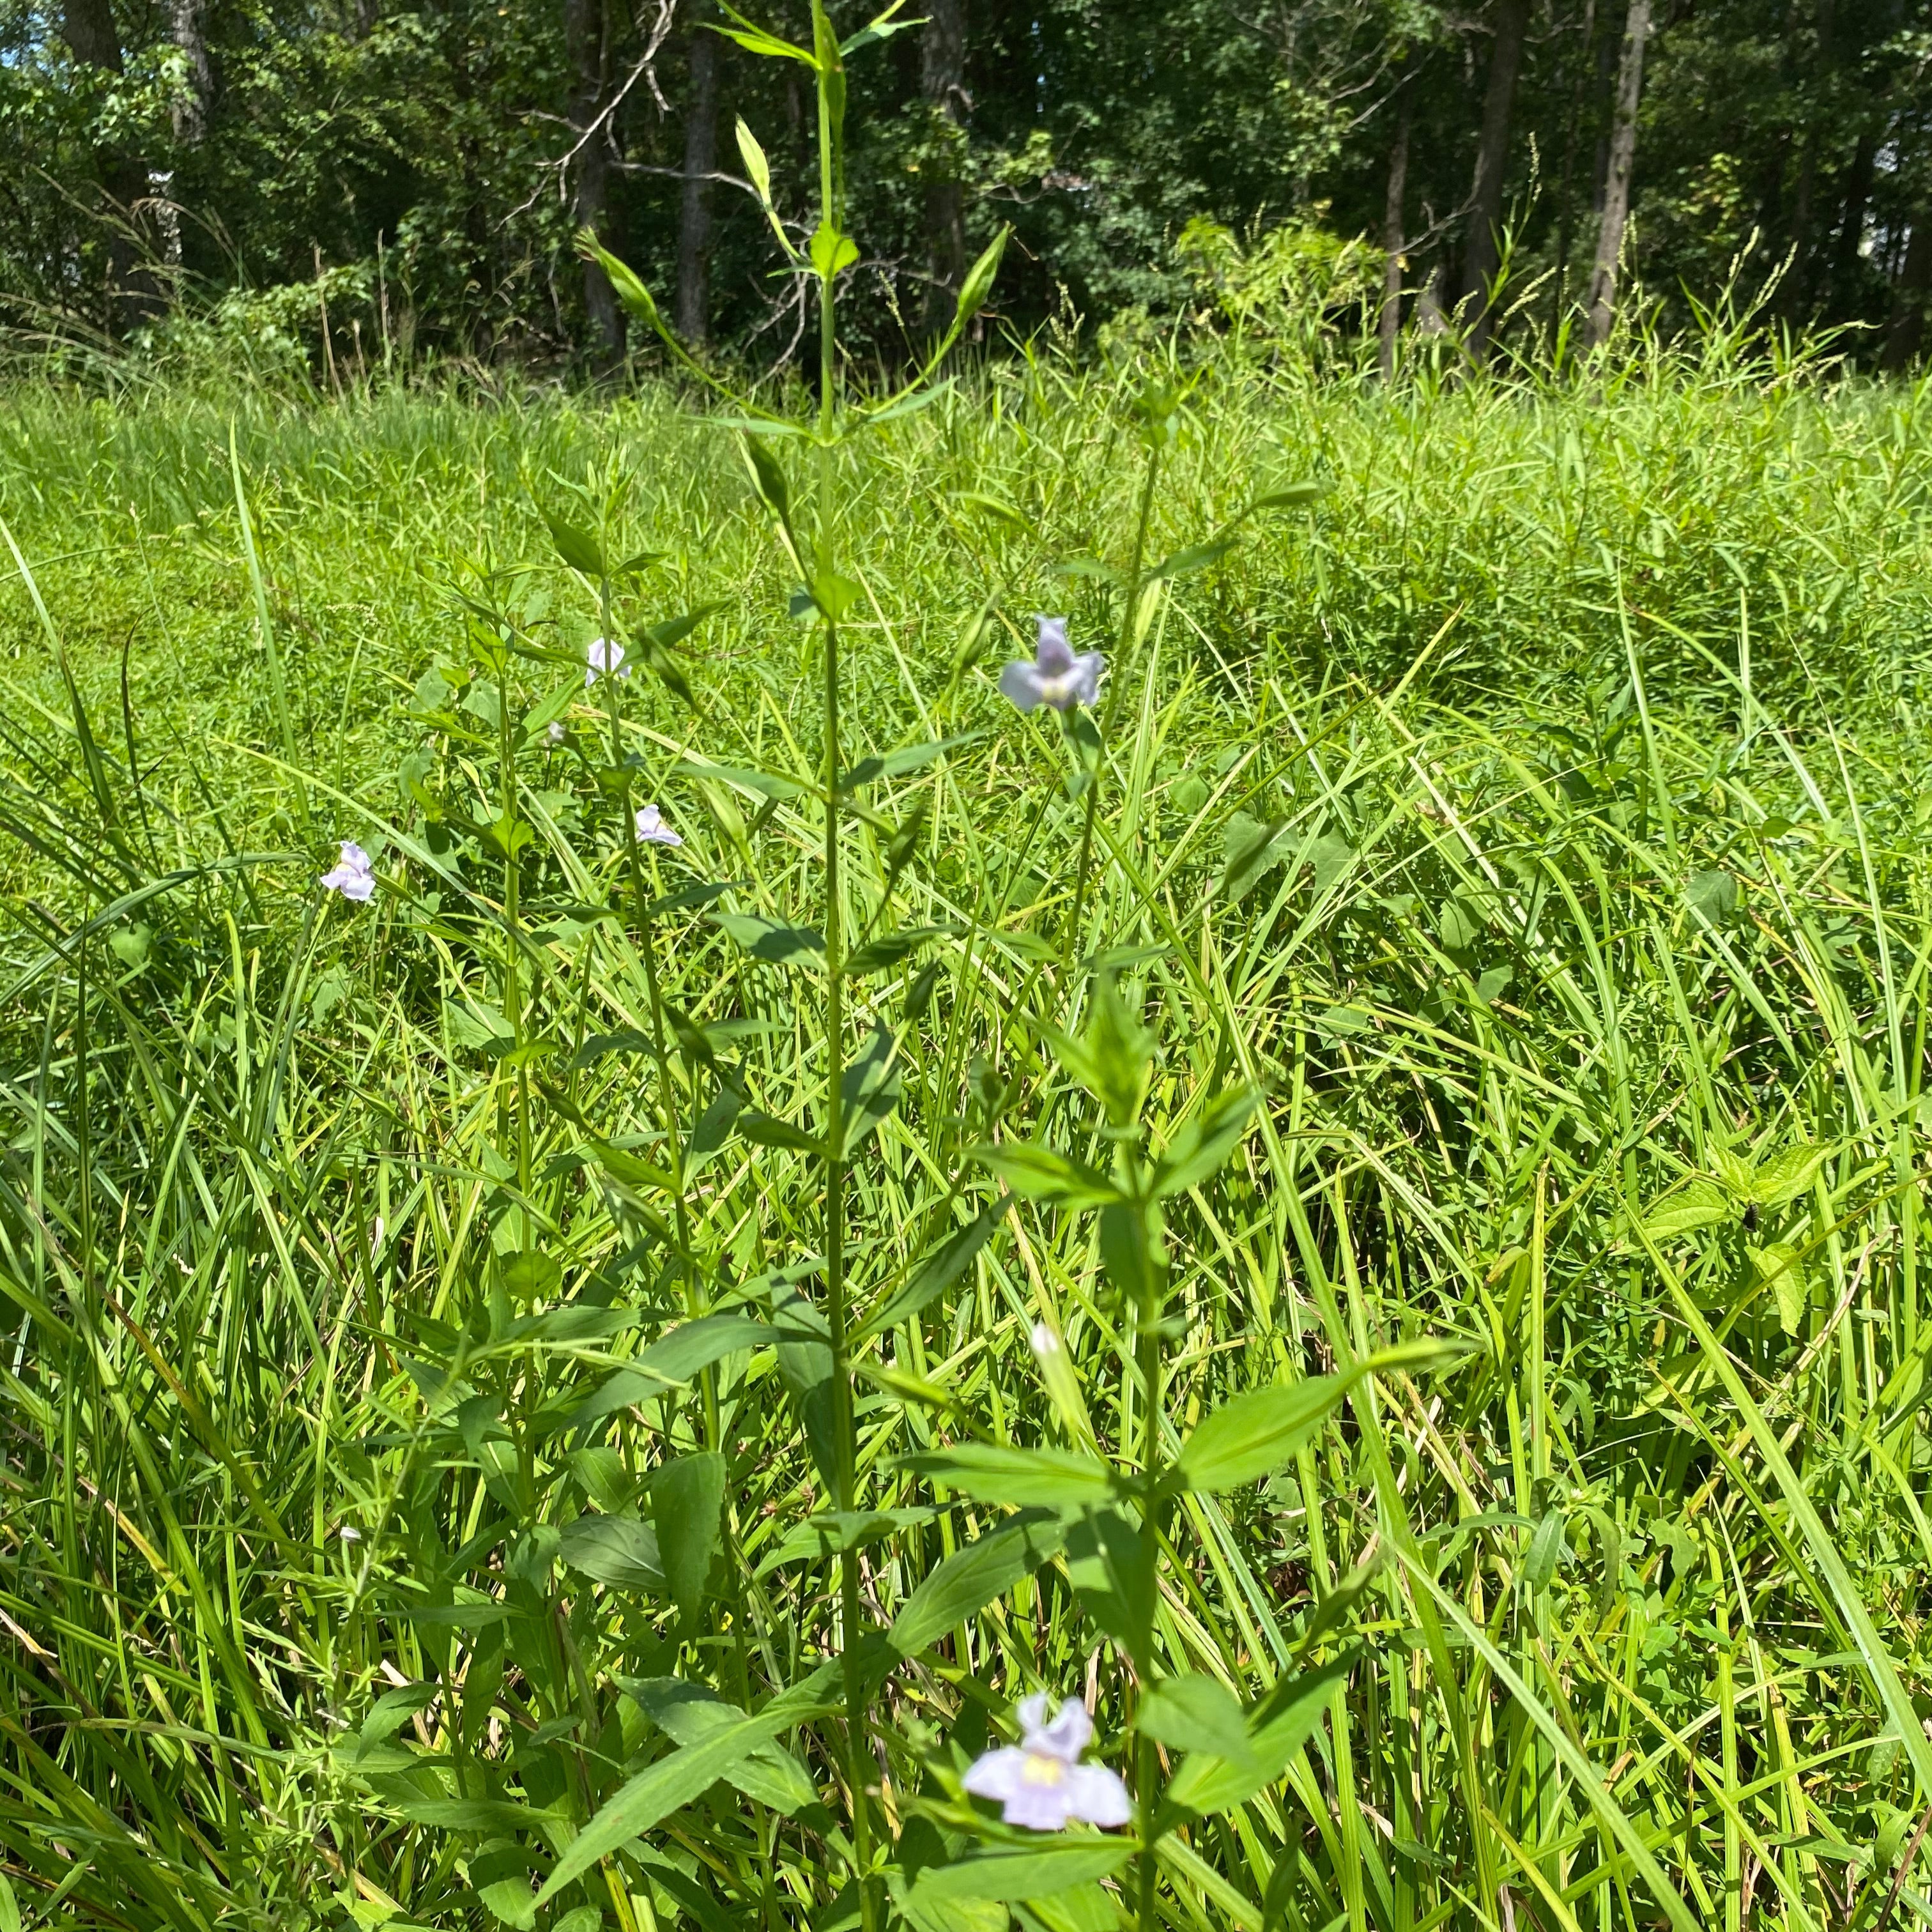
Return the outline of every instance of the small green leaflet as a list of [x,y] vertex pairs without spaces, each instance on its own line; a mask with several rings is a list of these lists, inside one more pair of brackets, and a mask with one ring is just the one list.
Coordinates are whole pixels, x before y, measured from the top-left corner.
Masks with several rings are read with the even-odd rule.
[[1719,868],[1698,871],[1690,876],[1685,889],[1685,898],[1694,924],[1703,930],[1712,931],[1730,920],[1738,908],[1740,896],[1738,883],[1733,874]]
[[850,236],[841,233],[822,220],[809,244],[809,256],[814,272],[828,280],[858,260],[860,251],[855,242]]
[[1225,835],[1223,872],[1217,889],[1217,897],[1232,904],[1246,897],[1268,872],[1286,862],[1292,827],[1286,820],[1262,823],[1244,813],[1236,813],[1229,818]]
[[1746,1197],[1763,1208],[1785,1207],[1811,1186],[1830,1155],[1829,1148],[1810,1143],[1800,1142],[1783,1150],[1758,1164],[1752,1173]]

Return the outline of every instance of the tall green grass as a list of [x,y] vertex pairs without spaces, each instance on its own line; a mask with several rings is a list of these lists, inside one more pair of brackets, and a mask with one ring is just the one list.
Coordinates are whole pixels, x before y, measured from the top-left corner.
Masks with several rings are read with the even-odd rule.
[[[733,1926],[860,1922],[855,1863],[915,1932],[1096,1932],[1141,1906],[1135,1872],[1074,1834],[1047,1892],[921,1876],[998,1828],[960,1796],[974,1753],[1039,1688],[1090,1695],[1105,1756],[1140,1783],[1202,1774],[1144,1726],[1144,1682],[1192,1672],[1245,1708],[1298,1713],[1278,1773],[1228,1809],[1182,1816],[1145,1862],[1160,1922],[1183,1929],[1835,1926],[1931,1918],[1921,1821],[1932,1801],[1924,1364],[1932,1346],[1919,1245],[1929,926],[1921,680],[1928,659],[1927,401],[1748,364],[1724,346],[1600,373],[1589,386],[1456,384],[1424,368],[1390,391],[1216,365],[1194,392],[1154,497],[1147,554],[1211,532],[1273,482],[1312,472],[1335,486],[1175,580],[1117,655],[1090,882],[1060,736],[992,688],[1031,611],[1070,609],[1076,643],[1114,649],[1120,602],[1070,560],[1124,566],[1143,472],[1131,406],[1145,372],[1011,364],[839,454],[839,554],[862,592],[844,626],[846,763],[972,735],[927,765],[885,773],[846,827],[845,916],[856,941],[894,924],[944,931],[891,970],[854,984],[901,1042],[897,1105],[850,1170],[860,1512],[891,1520],[852,1564],[862,1623],[904,1636],[860,1736],[814,1703],[543,1906],[538,1923]],[[732,910],[808,925],[823,905],[820,657],[730,436],[658,392],[597,409],[390,392],[298,408],[258,396],[20,398],[0,428],[0,511],[19,546],[0,608],[8,670],[0,817],[8,834],[0,1279],[10,1310],[0,1542],[0,1845],[22,1922],[88,1927],[484,1926],[530,1912],[533,1886],[611,1796],[705,1724],[659,1681],[700,1684],[754,1714],[841,1648],[838,1566],[814,1450],[822,1185],[811,1156],[729,1116],[809,1124],[827,1075],[810,984],[675,900],[694,881],[735,881]],[[1133,1670],[1108,1643],[1110,1591],[1078,1543],[1043,1536],[984,1607],[938,1624],[917,1593],[1011,1513],[934,1481],[950,1446],[975,1440],[1170,1462],[1202,1417],[1243,1391],[1312,1383],[1426,1339],[1436,1353],[1395,1358],[1271,1478],[1175,1499]],[[990,1141],[1036,1141],[1103,1169],[1116,1145],[1054,1042],[1101,1015],[1107,973],[1156,1041],[1146,1144],[1157,1149],[1217,1095],[1262,1094],[1230,1161],[1166,1202],[1166,1324],[1151,1378],[1092,1218],[998,1191],[970,1156]],[[608,692],[581,690],[598,634],[720,606],[681,646],[694,712],[639,656],[610,757]],[[562,567],[539,512],[595,524],[608,556],[659,554],[613,609]],[[686,844],[628,876],[620,800],[600,770],[658,800]],[[674,1576],[691,1504],[664,1472],[725,1469],[715,1554]],[[695,1321],[776,1325],[689,1371],[662,1352]],[[355,837],[389,882],[352,910],[314,886]],[[566,1431],[552,1426],[627,1364],[630,1400]],[[909,1313],[962,1230],[985,1244]],[[555,693],[563,747],[515,722]]]

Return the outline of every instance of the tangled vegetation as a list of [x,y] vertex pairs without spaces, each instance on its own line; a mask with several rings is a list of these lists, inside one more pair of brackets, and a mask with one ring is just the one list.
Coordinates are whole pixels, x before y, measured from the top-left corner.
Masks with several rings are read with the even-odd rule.
[[[1280,367],[994,367],[896,412],[836,397],[793,426],[652,394],[600,408],[379,388],[305,408],[251,394],[22,398],[0,430],[6,908],[0,1286],[12,1313],[0,1506],[0,1923],[104,1928],[912,1928],[917,1932],[1474,1927],[1879,1926],[1932,1917],[1920,1864],[1932,1787],[1920,1198],[1928,1150],[1926,399],[1750,363],[1717,338],[1568,382],[1317,385]],[[1038,1696],[1081,1700],[1096,1737],[1067,1829],[1042,1832],[1012,1780],[1061,1788],[1082,1733]],[[1042,611],[1108,665],[1092,704],[1035,628]]]

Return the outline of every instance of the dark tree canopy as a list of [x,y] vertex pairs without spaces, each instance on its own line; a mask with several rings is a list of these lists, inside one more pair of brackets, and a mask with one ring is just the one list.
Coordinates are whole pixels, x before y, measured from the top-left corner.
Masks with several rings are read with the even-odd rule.
[[[997,314],[1008,326],[1156,326],[1190,309],[1309,316],[1373,336],[1378,308],[1424,331],[1461,322],[1474,353],[1546,347],[1565,320],[1581,332],[1595,275],[1672,328],[1728,299],[1772,328],[1846,327],[1846,346],[1868,365],[1904,368],[1917,356],[1932,275],[1932,0],[939,0],[854,62],[851,179],[863,346],[897,361],[944,320],[963,266],[1003,223],[1013,226]],[[161,349],[332,362],[422,352],[608,370],[626,351],[620,314],[571,246],[583,223],[638,267],[693,336],[769,359],[804,326],[740,176],[740,116],[769,152],[781,216],[809,230],[808,93],[779,63],[755,62],[712,30],[726,16],[700,0],[0,0],[0,302],[16,340],[146,341]],[[766,22],[793,38],[804,31],[798,0],[776,0]]]

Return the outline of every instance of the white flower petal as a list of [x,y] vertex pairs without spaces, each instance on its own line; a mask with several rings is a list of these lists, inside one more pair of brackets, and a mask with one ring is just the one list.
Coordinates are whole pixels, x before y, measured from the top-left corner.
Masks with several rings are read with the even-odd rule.
[[1024,713],[1029,713],[1042,702],[1044,695],[1040,675],[1035,667],[1020,659],[1008,662],[1001,670],[998,685],[1002,694]]
[[653,802],[640,807],[635,814],[634,832],[638,842],[656,843],[671,846],[682,846],[682,836],[664,823],[659,808]]
[[1124,1781],[1114,1771],[1100,1765],[1076,1765],[1070,1768],[1064,1786],[1066,1816],[1101,1827],[1115,1827],[1126,1825],[1132,1820],[1132,1803]]
[[1091,1718],[1080,1700],[1070,1698],[1064,1701],[1051,1724],[1038,1729],[1029,1727],[1023,1741],[1030,1750],[1058,1759],[1069,1766],[1075,1764],[1093,1737],[1094,1728]]
[[1051,1328],[1042,1320],[1034,1324],[1030,1339],[1030,1346],[1036,1357],[1042,1358],[1058,1353],[1060,1347],[1059,1339]]
[[1040,1832],[1057,1832],[1064,1828],[1072,1814],[1070,1802],[1070,1787],[1067,1780],[1070,1772],[1054,1783],[1024,1781],[1003,1806],[1003,1820],[1007,1824]]
[[1004,1803],[1010,1801],[1022,1787],[1028,1753],[1014,1746],[994,1748],[982,1755],[968,1770],[963,1782],[965,1790],[972,1795]]
[[626,650],[621,643],[600,638],[592,640],[586,649],[586,687],[594,686],[599,674],[607,670],[620,678],[628,678],[631,672],[624,664]]
[[1033,1694],[1021,1701],[1016,1708],[1015,1715],[1024,1737],[1028,1737],[1043,1727],[1046,1722],[1050,1700],[1046,1693],[1042,1691]]

